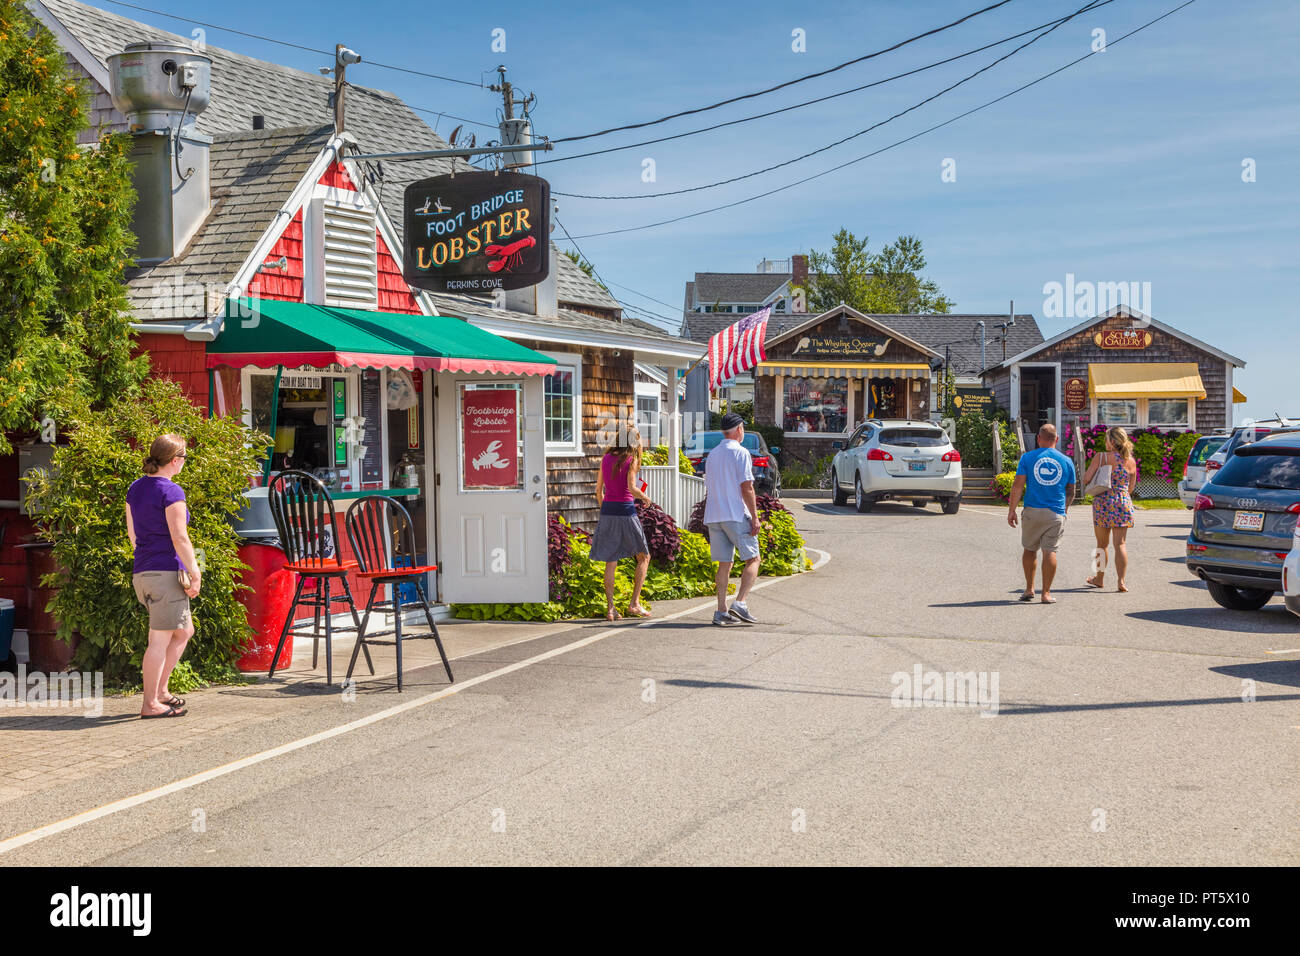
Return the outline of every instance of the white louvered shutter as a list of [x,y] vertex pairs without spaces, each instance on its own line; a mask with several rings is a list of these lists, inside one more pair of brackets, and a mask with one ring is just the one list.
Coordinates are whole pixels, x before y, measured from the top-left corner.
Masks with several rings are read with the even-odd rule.
[[323,248],[323,300],[326,305],[364,309],[377,308],[376,221],[374,210],[320,201]]

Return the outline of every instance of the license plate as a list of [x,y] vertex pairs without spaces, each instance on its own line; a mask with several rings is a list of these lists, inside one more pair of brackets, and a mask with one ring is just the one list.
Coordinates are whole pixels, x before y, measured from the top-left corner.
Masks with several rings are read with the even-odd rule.
[[1258,532],[1263,530],[1264,512],[1258,511],[1237,511],[1234,516],[1233,529],[1241,531]]
[[908,463],[909,471],[918,472],[924,472],[926,469],[926,461],[909,461]]

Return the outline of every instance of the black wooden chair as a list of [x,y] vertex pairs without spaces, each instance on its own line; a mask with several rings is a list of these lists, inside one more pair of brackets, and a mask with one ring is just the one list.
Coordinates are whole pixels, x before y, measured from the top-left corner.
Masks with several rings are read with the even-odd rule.
[[[294,636],[306,636],[306,630],[292,626],[298,606],[314,608],[310,635],[314,638],[313,669],[317,666],[322,616],[324,620],[327,684],[332,684],[332,635],[337,632],[356,631],[360,642],[361,624],[346,575],[358,569],[358,562],[342,560],[339,554],[340,543],[333,502],[323,482],[305,471],[287,470],[276,475],[269,484],[268,501],[287,561],[284,567],[298,576],[292,603],[280,636],[268,676],[273,677],[286,640]],[[330,610],[334,603],[346,603],[354,621],[354,627],[334,627]],[[309,580],[315,581],[315,588],[304,597],[304,585]],[[367,650],[366,661],[373,675],[373,663]],[[331,591],[341,583],[342,593]]]
[[[403,505],[391,497],[380,495],[369,495],[358,499],[349,507],[345,520],[347,534],[360,568],[358,576],[372,583],[361,625],[361,635],[347,671],[350,679],[359,652],[375,637],[393,635],[396,651],[398,690],[403,686],[402,655],[402,589],[405,584],[414,584],[418,600],[405,602],[406,606],[419,605],[423,610],[450,682],[455,680],[435,623],[423,583],[424,574],[437,570],[436,565],[418,565],[413,522]],[[394,629],[370,633],[366,630],[372,610],[390,611],[393,615]],[[392,599],[375,599],[384,585],[391,585]]]

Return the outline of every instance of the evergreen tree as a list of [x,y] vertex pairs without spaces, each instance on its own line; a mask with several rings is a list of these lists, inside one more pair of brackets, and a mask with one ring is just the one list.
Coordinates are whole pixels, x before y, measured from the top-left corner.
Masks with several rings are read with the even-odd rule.
[[134,198],[126,155],[129,144],[127,136],[103,136],[96,147],[78,146],[78,136],[87,126],[84,88],[69,72],[53,36],[16,0],[0,0],[0,454],[11,451],[7,433],[32,434],[46,415],[58,423],[84,407],[103,407],[111,397],[134,390],[147,368],[144,359],[132,359],[129,306],[123,280],[135,239],[129,228]]

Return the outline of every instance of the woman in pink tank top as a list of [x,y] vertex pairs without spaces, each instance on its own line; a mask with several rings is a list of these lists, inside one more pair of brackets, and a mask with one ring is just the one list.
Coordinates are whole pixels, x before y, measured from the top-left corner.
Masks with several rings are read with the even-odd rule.
[[596,496],[601,502],[600,518],[592,539],[591,560],[606,562],[604,581],[607,603],[607,620],[614,621],[621,617],[615,606],[615,584],[617,561],[631,556],[636,559],[634,586],[628,613],[637,617],[651,616],[640,604],[641,591],[648,571],[649,549],[635,504],[638,499],[650,504],[650,498],[641,491],[638,475],[641,463],[641,441],[639,433],[633,428],[626,433],[626,441],[608,448],[602,460],[596,488]]

